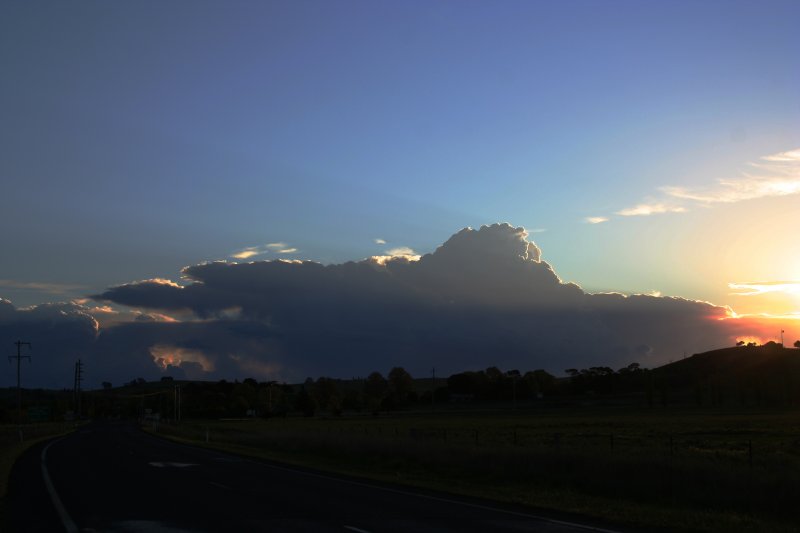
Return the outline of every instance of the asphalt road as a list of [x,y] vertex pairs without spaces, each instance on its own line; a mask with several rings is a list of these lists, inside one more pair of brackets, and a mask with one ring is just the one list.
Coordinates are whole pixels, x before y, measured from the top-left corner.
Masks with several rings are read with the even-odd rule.
[[521,508],[337,476],[248,459],[211,450],[179,444],[146,434],[128,423],[90,424],[67,437],[34,447],[20,459],[12,472],[10,489],[11,525],[19,532],[47,531],[172,532],[178,531],[241,532],[269,531],[282,532],[318,531],[386,533],[397,532],[584,532],[599,528],[535,516]]

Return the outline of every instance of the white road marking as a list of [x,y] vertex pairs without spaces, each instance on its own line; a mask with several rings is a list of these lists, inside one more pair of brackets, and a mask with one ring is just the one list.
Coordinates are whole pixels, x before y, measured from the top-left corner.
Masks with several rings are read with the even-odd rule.
[[41,458],[41,467],[43,479],[47,490],[50,496],[52,502],[67,533],[78,533],[78,528],[66,510],[55,489],[46,466],[46,455],[49,448],[54,444],[65,438],[63,437],[47,444],[42,451]]
[[343,527],[348,530],[358,533],[369,533],[371,532],[352,526],[344,525]]

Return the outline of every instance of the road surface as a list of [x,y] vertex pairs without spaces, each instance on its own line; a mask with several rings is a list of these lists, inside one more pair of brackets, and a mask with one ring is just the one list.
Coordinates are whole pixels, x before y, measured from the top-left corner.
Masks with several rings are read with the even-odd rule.
[[12,472],[10,491],[12,527],[19,532],[47,531],[170,532],[188,531],[209,532],[300,532],[313,531],[346,533],[445,532],[545,532],[552,533],[609,531],[564,520],[553,520],[535,516],[522,509],[490,502],[338,476],[249,459],[212,450],[179,444],[142,432],[131,423],[100,423],[84,427],[66,437],[36,446],[22,457]]

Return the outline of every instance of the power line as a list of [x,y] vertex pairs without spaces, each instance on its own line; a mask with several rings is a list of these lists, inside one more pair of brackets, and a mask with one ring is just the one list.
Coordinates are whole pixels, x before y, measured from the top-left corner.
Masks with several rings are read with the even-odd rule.
[[12,359],[17,359],[17,384],[18,406],[18,424],[22,425],[21,404],[22,406],[21,395],[21,366],[20,364],[22,359],[27,359],[31,362],[31,356],[25,356],[21,355],[21,350],[22,346],[28,346],[29,349],[33,349],[30,342],[23,342],[18,340],[14,343],[17,347],[17,356],[8,356],[10,363]]

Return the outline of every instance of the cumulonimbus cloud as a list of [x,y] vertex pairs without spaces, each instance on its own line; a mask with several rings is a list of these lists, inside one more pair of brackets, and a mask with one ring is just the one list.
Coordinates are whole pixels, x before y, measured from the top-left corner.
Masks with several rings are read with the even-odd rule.
[[[22,355],[31,355],[31,361],[23,364],[23,387],[42,386],[60,388],[68,386],[74,363],[79,357],[84,357],[92,350],[98,335],[98,323],[85,307],[71,303],[48,303],[21,309],[15,307],[10,301],[0,298],[0,344],[9,355],[14,348],[13,343],[18,340],[31,343],[30,351],[26,350]],[[5,372],[0,380],[5,386],[16,385],[11,372]]]
[[[221,376],[236,369],[269,369],[286,378],[302,379],[306,375],[350,376],[399,365],[419,374],[434,364],[442,373],[492,365],[513,368],[543,367],[557,372],[565,365],[623,365],[636,361],[654,365],[688,351],[698,351],[732,343],[742,326],[727,308],[692,300],[651,295],[591,294],[559,278],[523,228],[498,224],[460,231],[433,252],[416,258],[405,254],[380,256],[341,264],[324,265],[310,261],[271,260],[246,263],[212,262],[186,267],[182,272],[186,285],[170,284],[163,280],[137,282],[109,288],[95,299],[166,313],[191,312],[199,322],[122,325],[100,338],[137,339],[138,359],[152,362],[152,345],[159,344],[160,371],[186,353],[196,360],[186,360],[188,372],[214,367],[209,376]],[[166,346],[175,347],[171,357],[164,357]]]
[[[651,366],[690,353],[732,344],[737,337],[755,332],[729,309],[705,302],[655,295],[589,294],[574,283],[562,281],[523,228],[497,224],[457,232],[433,252],[419,256],[406,254],[380,256],[339,264],[324,265],[311,261],[280,259],[239,263],[218,261],[184,267],[180,284],[163,278],[133,282],[110,288],[92,298],[100,302],[95,308],[86,301],[18,309],[5,300],[0,301],[0,346],[19,339],[33,342],[36,361],[27,377],[33,385],[71,387],[73,363],[79,356],[87,364],[87,379],[117,383],[141,377],[150,380],[165,375],[195,379],[252,378],[299,381],[308,376],[352,377],[401,365],[415,375],[425,375],[433,365],[442,374],[490,366],[523,369],[544,368],[557,374],[567,367],[604,366],[620,367],[636,361]],[[107,304],[122,311],[109,313]]]

